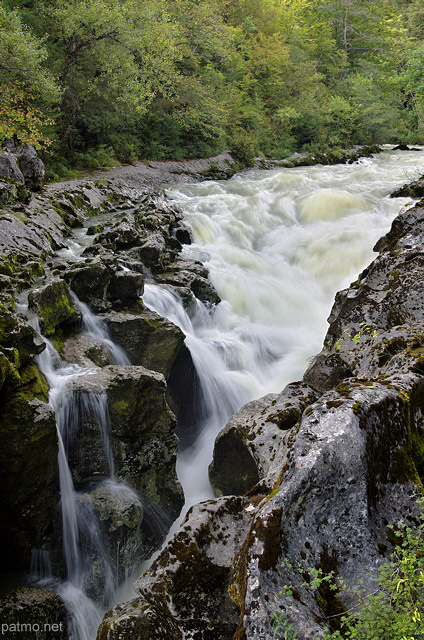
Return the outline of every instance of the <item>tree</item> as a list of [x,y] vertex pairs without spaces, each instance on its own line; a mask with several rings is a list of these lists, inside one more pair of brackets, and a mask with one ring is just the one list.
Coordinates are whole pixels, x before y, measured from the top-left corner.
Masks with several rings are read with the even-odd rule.
[[32,34],[30,30],[23,25],[17,13],[6,9],[3,4],[0,5],[0,140],[14,136],[39,148],[44,146],[50,142],[45,133],[45,128],[53,122],[47,114],[49,107],[59,99],[59,88],[52,75],[45,67],[47,56],[47,51],[43,43]]
[[54,42],[57,71],[64,89],[60,124],[62,144],[70,149],[74,146],[78,132],[78,121],[88,124],[93,116],[102,118],[105,124],[110,121],[112,127],[120,113],[124,119],[126,111],[145,112],[158,91],[164,94],[172,91],[173,82],[178,73],[174,64],[180,56],[176,43],[177,28],[170,20],[166,0],[124,0],[120,4],[110,0],[71,0],[65,6],[58,3],[46,10],[54,22]]

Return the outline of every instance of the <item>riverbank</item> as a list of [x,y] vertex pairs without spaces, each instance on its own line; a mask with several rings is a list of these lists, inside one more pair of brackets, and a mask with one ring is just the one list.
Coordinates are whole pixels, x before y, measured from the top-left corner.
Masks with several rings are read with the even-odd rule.
[[[107,179],[114,183],[122,182],[133,186],[142,185],[156,188],[165,184],[171,184],[181,182],[201,181],[207,179],[224,179],[232,177],[235,173],[244,169],[229,152],[224,152],[216,156],[206,159],[171,161],[139,161],[132,164],[89,173],[80,178],[46,185],[47,190],[53,192],[64,190],[77,186],[89,180],[95,181]],[[263,169],[281,167],[309,166],[315,164],[329,165],[356,161],[362,157],[370,157],[382,149],[377,145],[359,145],[351,149],[317,154],[305,153],[297,153],[283,160],[276,160],[257,158],[253,168]]]

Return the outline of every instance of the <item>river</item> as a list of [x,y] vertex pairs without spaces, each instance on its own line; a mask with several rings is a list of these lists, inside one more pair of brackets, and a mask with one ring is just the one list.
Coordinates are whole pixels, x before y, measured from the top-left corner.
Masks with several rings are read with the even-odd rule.
[[193,244],[184,246],[184,255],[205,264],[210,269],[210,278],[222,300],[216,308],[208,309],[199,304],[188,318],[176,296],[156,285],[147,285],[144,302],[182,328],[204,386],[204,402],[208,404],[200,435],[194,445],[180,452],[178,463],[179,478],[184,488],[186,500],[185,510],[194,503],[212,496],[207,474],[215,437],[231,415],[247,402],[271,392],[280,392],[287,383],[301,379],[311,357],[321,350],[329,313],[336,292],[350,284],[375,255],[373,248],[377,240],[389,230],[392,219],[412,200],[405,198],[391,198],[390,193],[396,188],[415,179],[423,173],[424,152],[402,152],[388,150],[373,158],[364,158],[353,164],[245,171],[227,181],[212,181],[171,187],[166,191],[169,199],[180,207],[192,232]]
[[[243,172],[229,180],[175,185],[167,188],[167,197],[180,207],[193,236],[193,244],[184,246],[183,255],[206,264],[210,271],[210,278],[222,300],[215,308],[198,302],[187,310],[174,289],[154,283],[153,279],[146,282],[143,299],[146,305],[172,321],[183,330],[198,376],[199,388],[192,414],[197,418],[177,427],[184,435],[177,462],[178,475],[185,492],[185,507],[173,530],[190,506],[213,495],[207,473],[216,435],[230,417],[245,403],[270,392],[279,392],[287,383],[300,379],[311,357],[321,349],[328,315],[336,292],[348,285],[373,258],[373,244],[389,230],[392,219],[412,200],[389,198],[393,190],[423,174],[424,152],[396,152],[387,150],[375,157],[347,165],[304,167]],[[67,583],[56,589],[67,601],[74,618],[70,638],[92,640],[102,608],[123,597],[123,591],[95,603],[88,602],[83,586],[87,573],[87,558],[81,554],[77,541],[81,534],[76,515],[81,496],[75,492],[70,479],[61,481],[62,505],[68,495],[69,508],[64,510],[64,532],[73,533],[64,555],[69,565]],[[51,404],[57,406],[59,436],[62,432],[59,418],[60,408],[64,404],[62,378],[79,375],[79,370],[62,367],[51,346],[40,365],[51,383]],[[114,353],[114,361],[125,366],[128,361],[109,339],[102,326],[84,305],[78,303],[83,311],[86,331],[96,334]],[[108,463],[110,479],[115,482],[111,458]],[[64,459],[62,468],[69,475],[68,462]],[[110,444],[105,435],[105,456]],[[77,619],[83,610],[82,620]]]

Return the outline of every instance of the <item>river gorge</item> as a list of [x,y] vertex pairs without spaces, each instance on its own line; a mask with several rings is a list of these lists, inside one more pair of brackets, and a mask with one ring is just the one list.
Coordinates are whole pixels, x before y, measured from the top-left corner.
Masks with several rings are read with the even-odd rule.
[[[273,612],[280,611],[294,623],[300,640],[322,637],[336,606],[349,607],[349,596],[317,597],[301,577],[311,567],[337,571],[352,589],[362,579],[364,592],[374,589],[375,570],[391,552],[387,524],[414,520],[417,508],[414,498],[424,473],[422,252],[423,210],[410,196],[391,198],[391,192],[423,175],[424,151],[385,150],[347,163],[245,170],[226,180],[214,179],[215,163],[207,180],[191,181],[189,173],[171,180],[155,177],[155,190],[129,168],[126,180],[102,176],[73,185],[54,185],[35,195],[29,204],[6,206],[0,219],[2,324],[1,329],[2,492],[2,559],[6,583],[29,573],[30,585],[4,597],[0,610],[9,624],[42,619],[58,626],[58,633],[36,637],[77,640],[158,639],[264,640],[273,637]],[[299,583],[295,598],[280,595],[283,585]]]

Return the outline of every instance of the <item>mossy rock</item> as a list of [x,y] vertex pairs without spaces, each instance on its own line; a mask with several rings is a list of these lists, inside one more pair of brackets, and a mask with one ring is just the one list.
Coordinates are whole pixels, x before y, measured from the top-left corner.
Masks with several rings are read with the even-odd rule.
[[140,365],[163,374],[167,378],[174,362],[181,351],[185,349],[184,341],[185,337],[182,331],[169,321],[161,317],[156,313],[145,308],[141,308],[140,313],[126,312],[110,312],[104,315],[112,340],[124,349],[133,364]]
[[14,365],[19,361],[18,365],[28,363],[36,355],[42,352],[46,345],[36,333],[33,328],[7,308],[0,303],[0,344],[5,354],[13,353],[13,357],[9,358]]
[[1,634],[8,638],[18,637],[21,640],[66,640],[68,636],[66,611],[64,603],[59,596],[49,590],[21,587],[12,592],[6,597],[0,601],[0,615],[2,629],[7,630]]
[[85,303],[95,312],[103,311],[111,305],[107,300],[107,291],[111,278],[111,272],[105,264],[99,259],[95,262],[76,267],[66,272],[64,276],[70,287],[80,300]]
[[55,279],[41,287],[30,292],[28,299],[30,308],[39,316],[42,330],[46,336],[52,336],[60,325],[64,323],[70,323],[78,321],[80,317],[80,313],[74,307],[71,299],[69,289],[66,283],[63,280]]
[[0,525],[0,543],[2,567],[15,570],[28,568],[32,548],[42,546],[51,530],[57,499],[58,485],[57,460],[58,446],[57,441],[56,420],[53,409],[47,404],[48,388],[47,382],[35,365],[31,364],[20,369],[20,381],[11,389],[8,385],[4,386],[0,414],[0,506],[3,516]]

